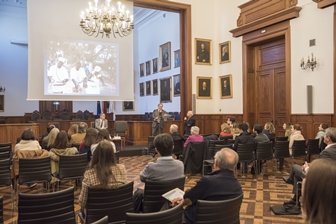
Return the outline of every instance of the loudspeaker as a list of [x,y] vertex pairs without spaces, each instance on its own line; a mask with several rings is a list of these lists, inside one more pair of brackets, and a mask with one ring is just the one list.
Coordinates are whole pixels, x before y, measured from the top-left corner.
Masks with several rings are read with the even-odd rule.
[[308,114],[312,114],[313,112],[313,92],[312,85],[308,85],[307,88],[307,112]]
[[196,114],[196,94],[192,94],[192,108],[193,114]]

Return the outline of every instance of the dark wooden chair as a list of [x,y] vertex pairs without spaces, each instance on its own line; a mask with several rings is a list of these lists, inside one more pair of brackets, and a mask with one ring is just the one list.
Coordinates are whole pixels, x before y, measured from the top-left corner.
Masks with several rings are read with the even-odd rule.
[[12,163],[10,158],[6,158],[8,159],[0,160],[0,186],[9,186],[9,190],[11,197],[12,206],[14,209],[14,193],[12,185],[11,172],[11,163]]
[[275,138],[275,141],[288,141],[288,137],[286,136],[287,137],[279,136]]
[[239,214],[241,205],[242,204],[243,194],[237,197],[232,199],[216,201],[198,200],[197,203],[196,219],[196,223],[209,224],[217,224],[221,223],[240,224],[240,218]]
[[47,111],[43,112],[42,116],[42,120],[52,120],[52,114],[49,110],[45,110]]
[[[273,157],[274,157],[276,163],[276,167],[274,170],[275,172],[279,170],[283,169],[284,158],[290,158],[289,147],[289,141],[276,141],[274,147],[274,153]],[[279,166],[278,164],[276,160],[280,161],[279,162]]]
[[182,222],[183,210],[183,203],[179,204],[179,205],[169,209],[161,211],[149,213],[126,213],[126,224],[156,224],[160,223],[169,224],[181,224]]
[[308,139],[307,142],[307,149],[306,147],[307,153],[307,161],[310,162],[311,160],[311,156],[314,155],[319,155],[320,151],[319,143],[319,139]]
[[84,113],[80,110],[78,110],[76,114],[76,119],[80,120],[84,120]]
[[[256,148],[256,144],[252,143],[248,144],[238,144],[237,153],[239,157],[239,160],[241,172],[243,177],[245,176],[244,174],[248,172],[247,169],[248,168],[247,165],[248,163],[255,160],[255,157],[254,152]],[[246,167],[246,171],[245,169]]]
[[85,110],[83,114],[84,114],[84,118],[85,120],[89,120],[90,116],[90,112],[87,110]]
[[163,198],[162,195],[167,192],[175,188],[179,188],[182,190],[184,189],[185,177],[181,177],[176,179],[163,181],[146,181],[144,191],[143,208],[142,210],[144,213],[157,212],[160,210],[167,199]]
[[273,158],[273,143],[271,142],[267,143],[258,143],[256,149],[255,156],[256,164],[256,168],[255,172],[257,176],[263,169],[262,168],[262,161],[265,160],[272,160]]
[[39,111],[36,110],[32,112],[34,113],[31,114],[31,121],[36,121],[40,119],[41,119],[41,115]]
[[70,120],[70,116],[71,118],[70,113],[68,110],[64,109],[59,113],[59,115],[60,119],[65,120]]
[[19,193],[18,200],[18,223],[56,223],[54,222],[65,224],[76,224],[74,206],[74,187],[70,188],[56,192],[40,194],[33,194]]
[[291,158],[291,162],[292,166],[294,162],[293,160],[295,156],[296,157],[302,156],[305,160],[306,154],[306,140],[294,140],[292,148]]

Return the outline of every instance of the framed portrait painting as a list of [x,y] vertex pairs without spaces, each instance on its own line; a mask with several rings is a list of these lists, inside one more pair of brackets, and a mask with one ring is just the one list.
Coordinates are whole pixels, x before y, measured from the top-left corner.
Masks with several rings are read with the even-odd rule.
[[140,89],[140,96],[145,96],[144,83],[140,83],[139,85]]
[[227,42],[220,43],[219,46],[219,56],[220,64],[231,62],[231,41],[227,41]]
[[180,50],[176,50],[175,52],[174,50],[174,66],[175,68],[180,67]]
[[173,76],[174,90],[174,96],[180,96],[180,74],[176,75]]
[[123,101],[123,111],[134,111],[134,102],[132,101]]
[[197,98],[200,99],[212,99],[212,78],[210,77],[202,77],[198,76],[197,79],[196,84],[197,82]]
[[146,81],[146,96],[151,95],[151,81]]
[[194,48],[195,56],[195,64],[206,65],[211,65],[212,63],[212,40],[207,39],[203,39],[195,38],[195,50]]
[[230,73],[229,75],[221,76],[219,77],[220,81],[219,84],[220,82],[221,99],[232,98],[233,98],[232,89],[232,76]]
[[4,112],[4,102],[5,104],[4,99],[4,95],[0,95],[0,112]]
[[144,77],[144,63],[141,63],[140,66],[140,77]]
[[158,95],[158,81],[159,80],[156,79],[152,80],[153,95]]
[[154,74],[158,72],[158,58],[154,58],[153,60],[152,58],[153,71],[152,69],[153,73]]
[[160,101],[161,103],[168,102],[172,102],[171,91],[171,77],[167,78],[160,79]]
[[167,42],[167,43],[160,45],[159,50],[159,55],[160,69],[161,67],[160,71],[163,71],[171,69],[171,54],[170,56],[171,48],[171,42]]
[[151,61],[150,60],[145,63],[146,65],[146,76],[151,75]]

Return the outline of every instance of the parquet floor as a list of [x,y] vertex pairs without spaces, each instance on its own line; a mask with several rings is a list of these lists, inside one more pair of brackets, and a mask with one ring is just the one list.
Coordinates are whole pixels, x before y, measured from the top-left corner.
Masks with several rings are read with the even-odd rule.
[[[246,178],[242,178],[238,170],[237,172],[237,176],[242,186],[244,194],[244,198],[241,208],[240,215],[242,224],[258,224],[277,223],[281,224],[290,223],[304,223],[303,220],[302,215],[276,216],[270,211],[269,206],[277,204],[282,204],[284,200],[289,200],[291,196],[291,186],[286,184],[282,180],[282,176],[289,174],[287,173],[273,173],[273,162],[269,160],[266,164],[266,170],[263,175],[258,176],[257,180],[253,179],[252,174],[248,174]],[[144,184],[139,179],[139,173],[145,166],[146,162],[154,160],[151,156],[135,156],[131,157],[121,157],[119,161],[126,166],[127,172],[127,176],[129,180],[134,180],[134,191],[138,188],[143,188]],[[5,223],[16,223],[17,216],[17,212],[12,210],[9,191],[9,187],[0,187],[0,195],[4,195],[4,217]],[[191,176],[186,179],[185,190],[193,187],[200,177],[201,176]],[[41,185],[38,185],[35,189],[30,189],[25,186],[20,187],[20,192],[31,193],[41,193],[43,190]],[[78,200],[80,189],[77,189],[75,193],[75,209],[77,213],[79,211]],[[62,182],[60,189],[68,188],[72,183],[70,182]],[[288,173],[290,169],[289,160],[285,162],[285,169]]]

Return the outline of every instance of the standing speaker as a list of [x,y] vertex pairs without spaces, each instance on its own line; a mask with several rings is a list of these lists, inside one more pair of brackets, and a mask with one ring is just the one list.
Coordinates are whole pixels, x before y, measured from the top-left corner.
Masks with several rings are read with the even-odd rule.
[[313,92],[312,85],[308,85],[307,88],[307,110],[308,114],[312,114],[313,112]]
[[192,108],[193,114],[196,114],[196,94],[192,94]]

